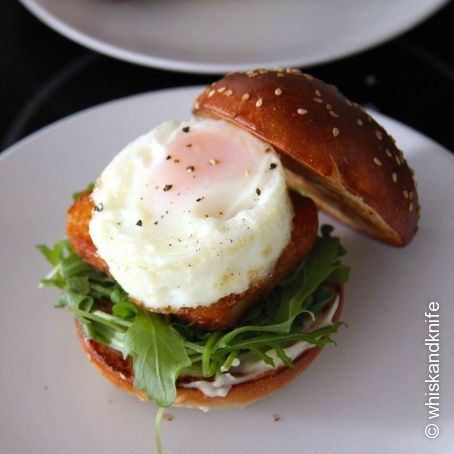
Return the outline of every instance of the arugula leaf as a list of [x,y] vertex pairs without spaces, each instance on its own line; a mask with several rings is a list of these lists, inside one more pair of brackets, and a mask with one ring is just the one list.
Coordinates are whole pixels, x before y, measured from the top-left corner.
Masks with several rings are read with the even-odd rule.
[[140,309],[124,337],[122,352],[125,358],[130,355],[133,357],[134,379],[134,388],[145,391],[148,397],[156,402],[159,407],[167,407],[173,404],[176,398],[176,381],[182,369],[191,365],[192,363],[187,354],[182,337],[159,315]]
[[53,267],[49,274],[40,283],[44,286],[55,286],[62,291],[56,307],[66,307],[79,320],[83,331],[87,337],[121,352],[124,357],[132,356],[136,388],[144,390],[149,398],[156,401],[161,408],[171,405],[176,398],[176,382],[183,370],[206,378],[227,372],[236,357],[248,352],[274,367],[274,359],[267,353],[273,349],[281,361],[289,367],[294,365],[283,349],[294,343],[303,341],[316,345],[322,346],[332,341],[330,336],[338,331],[341,322],[312,332],[304,332],[304,316],[315,317],[335,296],[334,285],[348,279],[348,269],[339,261],[345,252],[337,238],[331,236],[331,228],[323,225],[322,233],[309,257],[301,264],[292,276],[283,282],[265,299],[264,303],[253,306],[243,319],[239,327],[229,332],[207,332],[195,326],[161,315],[151,313],[133,304],[126,293],[111,277],[87,264],[73,251],[69,242],[63,239],[51,249],[45,246],[37,247]]
[[226,347],[233,339],[241,334],[253,331],[257,332],[288,333],[295,319],[304,313],[314,316],[305,304],[307,300],[320,286],[326,280],[339,269],[343,269],[342,274],[346,275],[345,266],[341,264],[340,259],[345,253],[344,249],[340,246],[340,239],[330,236],[332,229],[327,226],[322,226],[322,237],[318,237],[314,249],[306,260],[302,263],[293,276],[286,282],[281,294],[279,306],[267,325],[261,326],[243,326],[233,330],[223,336],[217,343],[217,347]]
[[73,202],[76,202],[81,196],[83,194],[86,192],[90,191],[91,192],[94,188],[94,183],[89,183],[85,189],[84,190],[73,193],[72,196]]

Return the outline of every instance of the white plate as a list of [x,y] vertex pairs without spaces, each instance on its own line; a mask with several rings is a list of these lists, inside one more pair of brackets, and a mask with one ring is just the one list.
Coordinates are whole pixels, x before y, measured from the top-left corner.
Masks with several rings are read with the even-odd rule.
[[[196,410],[170,409],[175,420],[161,424],[166,453],[302,453],[445,453],[452,452],[454,428],[453,345],[451,332],[454,325],[454,253],[454,157],[440,146],[418,133],[388,118],[377,115],[405,150],[411,165],[416,171],[422,206],[421,229],[412,243],[402,250],[379,244],[335,223],[336,229],[347,249],[353,276],[346,290],[346,304],[343,318],[350,325],[337,335],[338,346],[328,346],[309,370],[286,388],[267,400],[243,409],[203,413]],[[142,95],[102,105],[59,122],[13,146],[0,161],[0,220],[1,242],[0,268],[1,296],[0,329],[0,429],[1,451],[7,453],[148,453],[154,450],[152,431],[155,407],[123,393],[113,387],[89,364],[78,343],[70,314],[53,308],[56,292],[36,289],[38,281],[49,269],[35,248],[38,243],[52,244],[64,235],[66,209],[71,202],[71,193],[94,180],[113,155],[129,141],[164,120],[189,118],[189,106],[200,88],[185,88]],[[439,440],[427,440],[423,432],[427,421],[426,398],[427,356],[424,344],[427,326],[424,322],[424,313],[430,300],[440,301],[442,321],[442,399]],[[280,415],[281,421],[273,422],[273,414]]]
[[187,72],[216,73],[270,66],[305,66],[328,61],[351,54],[378,44],[411,28],[445,4],[446,0],[288,0],[148,0],[20,0],[24,5],[46,24],[78,43],[110,56],[139,64]]

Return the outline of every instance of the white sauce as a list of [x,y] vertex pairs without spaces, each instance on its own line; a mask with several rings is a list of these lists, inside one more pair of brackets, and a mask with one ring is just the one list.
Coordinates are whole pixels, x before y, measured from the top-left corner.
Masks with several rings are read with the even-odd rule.
[[[253,355],[246,354],[239,357],[237,362],[234,363],[228,372],[222,374],[213,381],[199,380],[181,385],[186,388],[193,388],[199,390],[208,397],[226,397],[233,386],[242,383],[256,379],[265,373],[283,366],[282,362],[275,350],[270,350],[265,353],[274,360],[275,367],[272,366],[258,359]],[[339,295],[329,309],[313,322],[308,324],[306,331],[309,332],[323,328],[332,324],[334,315],[339,305]],[[314,347],[311,343],[300,341],[284,349],[287,356],[293,360],[297,358],[305,351]]]

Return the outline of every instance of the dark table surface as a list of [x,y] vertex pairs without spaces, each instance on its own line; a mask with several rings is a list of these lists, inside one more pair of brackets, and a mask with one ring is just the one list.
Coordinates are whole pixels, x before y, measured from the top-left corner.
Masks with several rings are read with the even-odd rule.
[[[0,57],[0,89],[2,105],[0,112],[0,151],[34,131],[65,116],[100,103],[129,95],[170,87],[211,83],[217,76],[185,74],[137,66],[95,53],[72,42],[42,24],[15,0],[1,0],[0,7],[1,26],[0,31],[1,52]],[[451,2],[416,28],[378,47],[332,63],[310,67],[305,70],[326,81],[335,84],[350,98],[374,108],[426,134],[452,151],[454,147],[454,135],[449,125],[450,109],[454,104],[454,3]]]

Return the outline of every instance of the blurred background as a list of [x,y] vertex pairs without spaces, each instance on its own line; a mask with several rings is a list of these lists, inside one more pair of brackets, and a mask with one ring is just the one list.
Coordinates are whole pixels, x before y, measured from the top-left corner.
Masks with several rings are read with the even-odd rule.
[[[44,17],[49,11],[39,9],[39,4],[65,4],[57,13],[61,17],[50,25],[68,35],[64,28],[70,20],[85,20],[82,16],[74,18],[76,10],[67,9],[69,2],[24,1],[35,14],[30,13],[18,0],[3,0],[0,4],[1,29],[0,88],[2,104],[0,112],[0,150],[4,149],[30,133],[61,118],[94,105],[125,96],[165,88],[209,83],[216,79],[217,75],[205,74],[219,68],[221,73],[231,64],[232,55],[222,54],[222,42],[218,43],[220,59],[211,66],[204,61],[197,65],[197,54],[189,55],[193,60],[187,63],[188,72],[153,68],[125,61],[126,57],[149,65],[143,55],[126,56],[121,51],[121,39],[129,38],[135,30],[129,26],[122,31],[114,46],[104,46],[111,55],[117,54],[122,60],[107,56],[79,45],[41,22],[36,16]],[[454,147],[453,135],[448,125],[448,110],[454,101],[454,62],[452,26],[454,22],[454,4],[450,2],[435,2],[427,11],[407,20],[407,24],[396,24],[393,30],[386,30],[387,26],[377,10],[366,12],[371,17],[364,17],[362,28],[354,29],[355,23],[345,25],[357,34],[357,43],[343,44],[346,49],[329,49],[334,55],[315,49],[319,52],[305,57],[304,50],[292,49],[297,61],[309,63],[295,65],[320,78],[336,85],[349,97],[415,128],[453,151]],[[79,42],[84,39],[83,33],[94,36],[102,29],[103,17],[92,17],[93,22],[77,35],[77,23],[68,33]],[[168,68],[186,66],[181,56],[172,54],[166,62],[161,56],[152,61]],[[101,7],[124,8],[144,2],[99,0]],[[272,32],[272,39],[264,45],[271,46],[273,40],[286,39],[284,30]],[[252,30],[263,30],[260,21],[267,21],[264,11],[257,22],[249,24]],[[183,8],[182,2],[149,2],[166,7]],[[375,36],[366,36],[372,23],[378,27]],[[316,24],[317,28],[331,27],[332,19]],[[249,2],[221,2],[236,8]],[[387,34],[399,34],[382,44],[376,43],[387,38]],[[177,37],[181,42],[181,48],[185,50],[185,37]],[[241,55],[242,64],[247,66],[247,55]],[[117,30],[128,25],[114,22]],[[90,5],[90,2],[72,1],[76,4]],[[195,27],[194,35],[205,32]],[[251,55],[255,50],[249,45]],[[276,47],[269,52],[279,52]],[[405,28],[412,27],[409,31],[401,31]],[[390,4],[382,0],[381,5]]]

